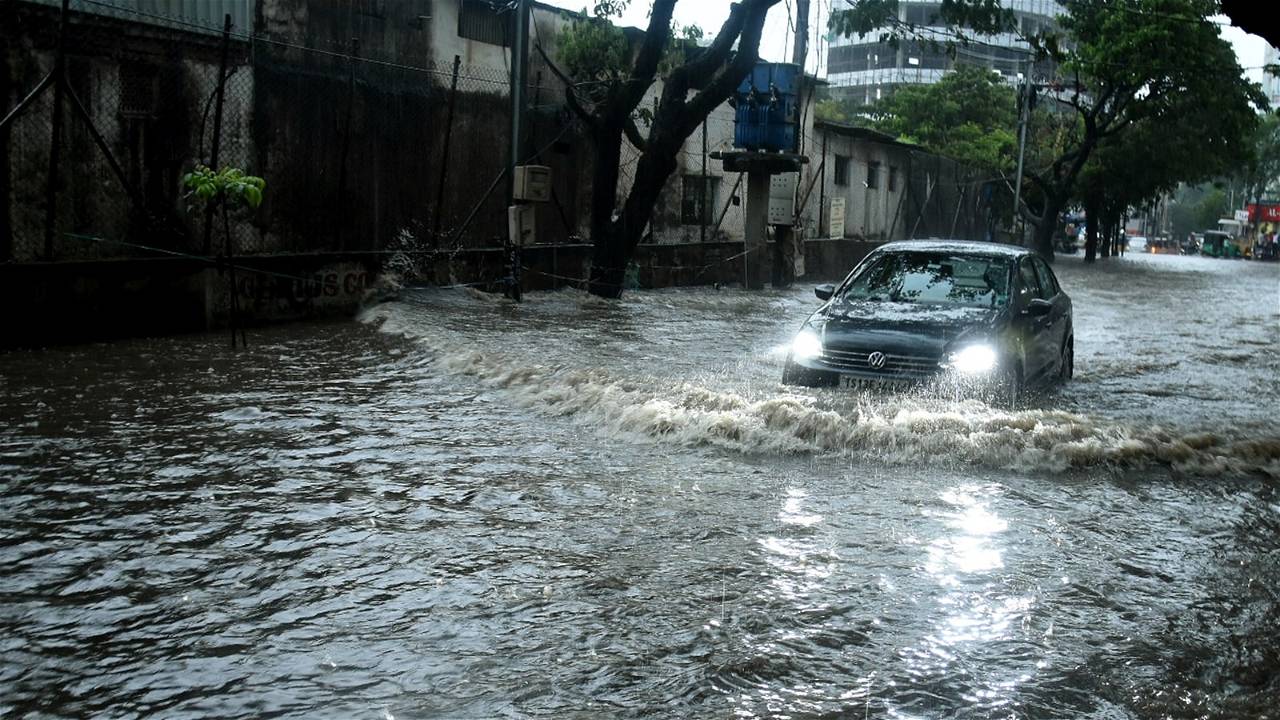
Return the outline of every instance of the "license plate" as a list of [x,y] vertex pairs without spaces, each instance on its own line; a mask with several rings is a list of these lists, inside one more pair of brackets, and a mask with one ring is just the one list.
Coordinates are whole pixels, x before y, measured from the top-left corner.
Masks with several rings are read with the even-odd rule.
[[852,375],[841,375],[840,380],[840,386],[843,388],[853,388],[861,386],[861,379]]

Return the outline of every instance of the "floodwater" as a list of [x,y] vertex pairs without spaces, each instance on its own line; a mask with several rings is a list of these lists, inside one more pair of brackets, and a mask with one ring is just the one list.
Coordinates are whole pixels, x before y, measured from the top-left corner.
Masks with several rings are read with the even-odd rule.
[[675,290],[631,293],[622,303],[601,302],[576,291],[530,294],[522,305],[469,291],[411,290],[353,323],[300,325],[250,332],[251,348],[234,354],[221,334],[0,354],[0,716],[43,718],[601,718],[1247,718],[1276,717],[1280,703],[1280,271],[1274,264],[1136,255],[1091,267],[1062,257],[1057,273],[1076,304],[1077,379],[1011,413],[969,399],[788,389],[778,384],[787,341],[816,303],[808,286],[791,291]]

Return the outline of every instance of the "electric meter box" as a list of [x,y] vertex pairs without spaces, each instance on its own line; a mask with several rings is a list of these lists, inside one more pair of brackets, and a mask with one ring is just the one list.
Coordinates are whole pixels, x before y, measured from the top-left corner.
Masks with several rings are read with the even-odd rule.
[[515,167],[513,195],[513,200],[528,202],[548,202],[551,198],[551,174],[549,166],[533,165],[523,165]]
[[795,192],[799,173],[787,172],[771,175],[770,180],[770,188],[768,210],[768,224],[788,226],[793,225],[795,212]]
[[518,246],[526,246],[534,243],[536,236],[536,220],[535,205],[513,205],[508,208],[509,237],[512,244]]

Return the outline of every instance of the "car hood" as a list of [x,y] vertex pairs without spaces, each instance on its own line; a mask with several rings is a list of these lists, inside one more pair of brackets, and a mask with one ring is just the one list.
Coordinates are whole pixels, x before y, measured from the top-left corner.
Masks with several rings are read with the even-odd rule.
[[981,336],[996,328],[1001,318],[1003,309],[882,301],[856,301],[833,303],[817,312],[810,322],[823,336],[823,342],[830,347],[880,351],[908,355],[940,355],[947,346],[967,335]]

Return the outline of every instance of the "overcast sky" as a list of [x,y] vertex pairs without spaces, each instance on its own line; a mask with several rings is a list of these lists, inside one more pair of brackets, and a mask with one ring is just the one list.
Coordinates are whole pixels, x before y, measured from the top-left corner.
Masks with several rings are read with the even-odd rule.
[[[761,46],[761,56],[769,61],[789,61],[792,55],[793,35],[794,0],[784,0],[772,9],[768,18]],[[729,0],[685,0],[676,4],[675,19],[681,24],[701,26],[708,36],[713,36],[727,17],[730,4]],[[1251,79],[1261,82],[1262,77],[1261,69],[1266,42],[1261,38],[1226,24],[1230,21],[1225,17],[1216,18],[1223,23],[1223,37],[1233,44],[1242,65]],[[808,72],[825,75],[825,47],[826,19],[833,1],[838,5],[844,0],[811,0],[811,20],[809,58],[804,69]],[[649,2],[645,0],[633,0],[622,20],[622,24],[643,27],[647,25]],[[591,5],[591,0],[542,0],[549,4],[575,10]]]

